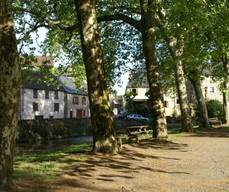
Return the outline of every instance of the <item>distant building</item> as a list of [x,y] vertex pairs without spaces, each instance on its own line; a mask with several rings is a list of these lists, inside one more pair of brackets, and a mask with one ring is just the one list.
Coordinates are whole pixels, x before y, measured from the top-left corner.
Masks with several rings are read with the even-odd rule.
[[82,118],[89,117],[90,115],[89,105],[89,101],[88,97],[85,92],[82,91],[77,89],[72,78],[71,77],[61,76],[59,79],[63,86],[65,94],[64,102],[65,104],[65,118]]
[[86,118],[90,116],[88,96],[83,92],[77,89],[72,78],[62,76],[58,78],[50,75],[49,80],[46,79],[45,75],[37,71],[31,70],[26,72],[26,77],[23,78],[23,84],[21,89],[20,104],[19,116],[21,120],[35,119],[38,118],[44,119],[48,119],[77,118]]
[[[149,115],[149,108],[150,104],[147,95],[149,88],[146,86],[140,87],[142,86],[137,87],[130,84],[128,84],[126,90],[127,92],[130,91],[136,94],[136,95],[133,99],[133,104],[134,112],[137,113],[144,115]],[[174,112],[175,113],[178,115],[179,115],[179,102],[176,96],[166,93],[168,94],[164,94],[164,102],[165,112],[166,116],[172,116]]]
[[206,77],[202,82],[202,89],[204,96],[206,100],[219,100],[221,102],[223,101],[223,97],[221,91],[219,89],[219,82],[217,82],[213,81],[210,77]]
[[[129,91],[133,92],[136,96],[133,99],[133,104],[134,112],[137,113],[144,115],[148,115],[149,111],[149,106],[150,104],[148,100],[147,93],[149,90],[148,82],[146,77],[144,77],[139,81],[134,81],[130,78],[126,89],[127,93]],[[206,100],[210,100],[214,99],[218,100],[222,103],[222,94],[219,89],[219,83],[215,82],[213,82],[211,78],[207,77],[202,81],[202,89],[204,96]],[[171,93],[167,91],[164,95],[164,99],[165,115],[167,116],[180,115],[180,111],[179,100],[176,94]],[[188,93],[189,101],[192,102],[196,102],[194,89],[189,84],[188,89]]]

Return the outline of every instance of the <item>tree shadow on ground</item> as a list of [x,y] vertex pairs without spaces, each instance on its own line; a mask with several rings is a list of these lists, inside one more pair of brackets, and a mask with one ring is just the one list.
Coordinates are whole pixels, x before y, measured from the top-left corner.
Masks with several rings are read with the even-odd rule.
[[[146,150],[150,148],[154,149],[178,151],[184,151],[188,145],[169,141],[142,140],[138,143],[132,143],[123,146],[123,149],[121,153],[117,155],[91,154],[87,152],[84,154],[87,158],[83,159],[75,158],[83,154],[73,151],[65,151],[65,155],[69,158],[64,158],[64,156],[50,155],[52,161],[56,163],[65,165],[61,168],[61,172],[56,173],[56,178],[52,179],[52,178],[47,179],[35,176],[27,170],[19,174],[27,176],[16,181],[18,187],[17,192],[26,192],[35,191],[49,192],[57,190],[61,190],[67,188],[73,188],[79,191],[106,191],[106,189],[98,186],[88,181],[100,181],[104,182],[104,187],[107,187],[106,184],[115,183],[117,179],[130,180],[134,178],[136,173],[139,173],[143,171],[147,171],[165,174],[182,174],[187,175],[187,172],[174,171],[163,169],[159,169],[156,167],[147,167],[142,165],[141,162],[147,158],[153,160],[161,160],[178,161],[181,159],[171,157],[154,155],[148,154]],[[32,160],[29,162],[36,163],[50,161],[50,158],[39,158],[39,153],[37,158]],[[108,191],[116,191],[112,189]]]
[[[198,137],[217,137],[228,138],[229,136],[229,126],[221,125],[223,126],[217,127],[213,127],[206,129],[198,126],[194,128],[194,132],[192,133],[184,134],[183,136],[187,137],[191,136]],[[178,134],[182,133],[182,132],[181,128],[179,124],[170,124],[169,123],[168,128],[169,135]]]
[[202,129],[200,129],[196,130],[195,132],[188,135],[186,136],[199,137],[210,137],[217,138],[215,137],[229,138],[229,127],[220,127],[216,128]]
[[166,140],[161,140],[161,141],[153,139],[144,139],[146,140],[141,140],[141,142],[137,144],[138,143],[134,143],[130,144],[130,145],[144,149],[153,148],[153,149],[168,150],[173,150],[184,151],[185,148],[189,146],[187,144],[177,143],[172,141]]

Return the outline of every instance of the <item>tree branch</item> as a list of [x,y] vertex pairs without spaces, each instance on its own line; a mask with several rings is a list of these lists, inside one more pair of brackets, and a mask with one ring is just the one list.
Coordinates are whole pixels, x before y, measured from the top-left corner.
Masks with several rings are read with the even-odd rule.
[[116,14],[112,15],[104,15],[97,18],[98,22],[107,21],[117,21],[119,20],[124,22],[130,25],[136,29],[140,31],[141,31],[141,26],[140,21],[137,20],[123,14]]
[[[43,27],[50,28],[54,28],[56,27],[60,29],[61,30],[67,31],[71,33],[75,31],[78,31],[79,25],[78,27],[78,23],[76,23],[72,25],[62,25],[60,21],[56,20],[51,20],[53,19],[48,18],[48,16],[40,16],[42,15],[38,12],[37,12],[22,8],[15,8],[15,11],[20,12],[22,12],[30,14],[37,18],[39,18],[39,22],[44,24],[40,25]],[[117,14],[109,15],[105,15],[98,17],[97,18],[98,22],[114,21],[118,21],[119,20],[124,22],[130,25],[139,31],[141,31],[141,25],[140,21],[139,21],[124,14],[118,13]]]

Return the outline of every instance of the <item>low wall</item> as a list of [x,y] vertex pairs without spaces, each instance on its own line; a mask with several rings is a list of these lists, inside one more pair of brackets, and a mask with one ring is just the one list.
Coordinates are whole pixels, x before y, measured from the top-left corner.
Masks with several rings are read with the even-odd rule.
[[91,119],[41,119],[37,120],[20,120],[18,129],[17,140],[20,143],[34,143],[40,140],[47,141],[51,139],[53,139],[65,137],[80,136],[87,135],[92,135],[90,120]]
[[[88,135],[92,135],[92,130],[90,120],[91,119],[50,119],[24,120],[20,120],[19,123],[17,138],[17,142],[20,143],[36,143],[39,141],[48,141],[52,139],[67,137],[81,136]],[[114,127],[116,130],[120,129],[124,129],[129,126],[134,126],[147,124],[147,122],[137,121],[133,120],[119,119],[114,119]]]
[[132,118],[132,120],[124,119],[114,119],[114,128],[118,130],[119,129],[123,129],[130,126],[136,126],[147,125],[150,123],[146,121],[133,120]]

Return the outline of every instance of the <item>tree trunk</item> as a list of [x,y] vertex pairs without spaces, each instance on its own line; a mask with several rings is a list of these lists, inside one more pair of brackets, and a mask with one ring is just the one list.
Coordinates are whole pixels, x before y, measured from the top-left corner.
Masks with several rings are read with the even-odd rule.
[[10,187],[12,183],[13,160],[15,147],[16,130],[18,123],[18,110],[19,106],[20,84],[20,69],[18,61],[17,47],[15,34],[14,29],[14,23],[12,18],[10,0],[1,0],[0,3],[0,186],[6,187]]
[[181,113],[181,119],[182,131],[188,132],[192,132],[193,130],[192,119],[190,115],[190,109],[189,107],[187,95],[186,80],[185,80],[183,68],[181,60],[177,59],[175,66],[175,76],[176,86],[179,102]]
[[180,109],[181,113],[181,120],[182,130],[186,132],[191,132],[193,129],[192,120],[189,112],[190,110],[188,102],[187,93],[186,83],[181,57],[183,53],[183,44],[182,37],[179,38],[181,39],[170,38],[168,43],[170,48],[170,52],[175,62],[174,68],[175,76],[175,80],[178,98],[179,100]]
[[145,58],[147,73],[147,75],[149,86],[150,97],[152,117],[153,121],[152,123],[153,129],[153,137],[159,139],[167,138],[167,125],[165,115],[164,105],[163,94],[160,83],[159,67],[157,61],[156,57],[155,42],[155,26],[153,22],[153,1],[151,0],[148,1],[147,10],[147,12],[144,11],[144,4],[142,0],[140,0],[142,20],[142,27],[143,51]]
[[177,93],[179,100],[180,109],[181,113],[181,122],[182,130],[185,131],[189,132],[193,130],[193,126],[191,116],[189,112],[190,110],[188,102],[187,94],[186,81],[184,74],[184,70],[181,58],[182,55],[184,50],[184,43],[182,35],[178,34],[177,33],[178,37],[169,36],[167,35],[166,28],[161,22],[160,19],[156,19],[157,25],[159,27],[160,31],[161,32],[168,47],[170,53],[174,61],[174,65],[175,79]]
[[[229,124],[229,110],[228,107],[229,109],[228,104],[227,95],[226,91],[223,91],[223,108],[224,116],[223,123],[225,124]],[[224,83],[224,89],[228,87],[226,85],[224,81],[223,85]]]
[[192,71],[192,73],[189,77],[190,81],[192,84],[194,88],[196,96],[198,108],[198,110],[203,128],[207,128],[209,127],[208,114],[206,105],[204,96],[203,95],[201,87],[200,74],[198,72],[194,71]]
[[115,137],[115,133],[113,127],[113,121],[112,114],[109,103],[109,95],[106,82],[105,75],[104,66],[101,47],[99,41],[99,35],[96,14],[95,6],[93,0],[75,0],[75,3],[80,30],[81,43],[82,47],[84,63],[85,65],[87,78],[89,99],[90,103],[91,116],[91,120],[94,133],[93,136],[94,141],[93,150],[94,152],[115,153],[117,152],[117,143]]
[[228,91],[228,87],[229,71],[229,65],[227,56],[225,53],[225,55],[222,59],[224,73],[223,86],[223,104],[224,118],[224,122],[225,124],[229,124],[229,109],[227,95]]

